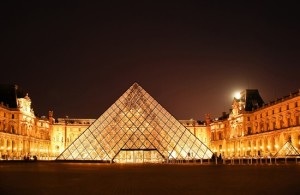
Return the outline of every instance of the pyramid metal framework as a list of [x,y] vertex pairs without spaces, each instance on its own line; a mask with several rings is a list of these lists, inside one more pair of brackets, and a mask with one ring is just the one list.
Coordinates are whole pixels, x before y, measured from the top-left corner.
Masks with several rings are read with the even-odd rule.
[[140,86],[135,82],[128,90],[89,127],[57,157],[57,160],[91,160],[117,162],[160,162],[174,160],[190,160],[207,159],[212,157],[213,152],[185,127],[179,122]]
[[283,146],[274,156],[275,157],[291,157],[300,156],[300,155],[296,148],[292,145],[291,141],[287,141],[289,142],[286,142]]

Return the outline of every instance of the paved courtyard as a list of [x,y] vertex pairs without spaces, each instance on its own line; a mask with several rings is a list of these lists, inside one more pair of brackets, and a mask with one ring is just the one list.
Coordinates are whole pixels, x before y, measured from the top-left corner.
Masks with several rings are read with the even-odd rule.
[[215,165],[183,164],[101,164],[79,163],[66,163],[44,162],[10,163],[0,162],[0,194],[300,194],[300,165]]

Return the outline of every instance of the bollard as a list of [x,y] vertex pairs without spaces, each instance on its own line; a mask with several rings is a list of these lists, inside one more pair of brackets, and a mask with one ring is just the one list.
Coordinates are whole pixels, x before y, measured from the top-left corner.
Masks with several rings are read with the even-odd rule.
[[285,164],[287,164],[287,158],[285,156]]
[[262,164],[262,157],[260,157],[260,164]]
[[268,161],[268,157],[266,155],[265,160],[266,165],[268,163],[267,159]]

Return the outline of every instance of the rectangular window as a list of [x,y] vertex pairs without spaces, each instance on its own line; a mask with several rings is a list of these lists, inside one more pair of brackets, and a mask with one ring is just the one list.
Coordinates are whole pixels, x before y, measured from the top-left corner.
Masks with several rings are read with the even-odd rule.
[[289,110],[289,105],[287,105],[287,110]]
[[248,134],[251,134],[251,127],[248,127]]
[[12,114],[12,119],[14,119],[14,114]]

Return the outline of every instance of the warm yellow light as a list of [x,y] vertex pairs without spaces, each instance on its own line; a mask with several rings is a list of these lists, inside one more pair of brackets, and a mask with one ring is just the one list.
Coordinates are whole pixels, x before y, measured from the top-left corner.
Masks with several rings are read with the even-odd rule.
[[267,148],[270,149],[270,146],[268,144]]
[[275,147],[276,148],[280,147],[276,144]]
[[255,151],[257,148],[258,147],[254,147]]
[[248,151],[249,150],[252,148],[248,147]]
[[240,92],[235,92],[234,94],[234,98],[239,99],[241,98],[241,96]]

